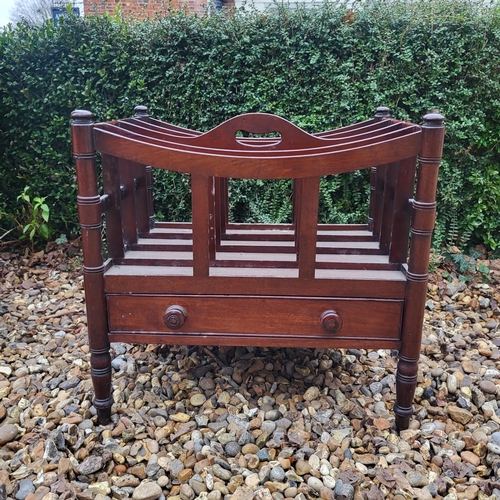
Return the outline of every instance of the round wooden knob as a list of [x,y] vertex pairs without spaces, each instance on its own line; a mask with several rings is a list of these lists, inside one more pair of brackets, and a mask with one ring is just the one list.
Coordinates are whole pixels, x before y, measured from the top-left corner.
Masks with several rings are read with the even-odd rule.
[[336,333],[341,329],[343,325],[343,321],[339,314],[334,310],[327,310],[322,313],[320,319],[323,330],[327,333]]
[[173,305],[168,308],[163,316],[163,320],[166,326],[171,329],[178,329],[183,326],[187,319],[187,313],[185,309],[181,306],[177,305]]

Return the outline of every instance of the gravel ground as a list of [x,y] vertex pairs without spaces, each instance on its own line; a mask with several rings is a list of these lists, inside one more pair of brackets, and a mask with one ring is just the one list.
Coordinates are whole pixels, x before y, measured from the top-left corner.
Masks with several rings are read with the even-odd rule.
[[500,499],[500,412],[497,401],[500,395],[500,312],[499,261],[489,262],[494,280],[488,284],[446,283],[435,276],[429,287],[415,414],[407,431],[395,433],[393,412],[396,360],[389,351],[307,349],[215,348],[113,344],[113,423],[105,427],[98,425],[93,408],[82,279],[79,275],[79,257],[57,250],[25,256],[0,253],[0,499],[13,498],[20,500],[71,498],[104,500],[114,498],[191,500],[198,499],[268,500],[299,499],[379,500],[386,499]]

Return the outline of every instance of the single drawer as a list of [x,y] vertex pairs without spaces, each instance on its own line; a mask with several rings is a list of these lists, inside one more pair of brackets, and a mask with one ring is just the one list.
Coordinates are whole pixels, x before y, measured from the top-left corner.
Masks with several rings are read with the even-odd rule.
[[274,297],[175,295],[108,295],[108,312],[110,333],[177,333],[181,335],[212,333],[239,335],[254,334],[278,335],[314,338],[335,338],[396,340],[400,338],[400,333],[403,304],[402,300],[353,299],[346,298]]

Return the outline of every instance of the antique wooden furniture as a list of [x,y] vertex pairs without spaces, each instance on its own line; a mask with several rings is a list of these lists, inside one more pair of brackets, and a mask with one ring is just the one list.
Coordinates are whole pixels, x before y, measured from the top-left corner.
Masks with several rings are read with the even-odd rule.
[[[389,349],[398,349],[396,424],[399,429],[408,427],[416,381],[426,292],[428,259],[435,214],[435,191],[444,135],[443,116],[428,113],[422,126],[391,119],[387,108],[378,108],[374,119],[312,136],[278,116],[255,113],[238,116],[205,133],[178,127],[150,118],[145,107],[139,106],[133,118],[93,125],[91,112],[78,110],[72,113],[73,149],[77,167],[79,217],[81,222],[92,378],[95,390],[95,405],[101,423],[109,420],[112,402],[110,342],[212,345],[235,345]],[[228,222],[228,178],[293,179],[293,220],[291,224],[237,224]],[[370,168],[370,206],[367,224],[352,225],[317,224],[320,176]],[[152,168],[161,168],[191,174],[192,223],[154,222]],[[101,236],[101,213],[105,214],[108,259],[103,262]],[[103,195],[99,195],[95,162],[96,150],[101,152]],[[268,137],[240,137],[239,130]]]

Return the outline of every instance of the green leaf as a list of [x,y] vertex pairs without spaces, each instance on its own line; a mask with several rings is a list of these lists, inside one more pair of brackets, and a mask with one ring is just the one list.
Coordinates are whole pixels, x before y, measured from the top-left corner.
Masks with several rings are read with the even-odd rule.
[[50,232],[48,227],[46,224],[42,224],[39,229],[40,233],[45,239],[49,239],[50,235]]
[[488,274],[490,273],[490,269],[485,265],[481,263],[477,266],[478,271],[484,274]]

